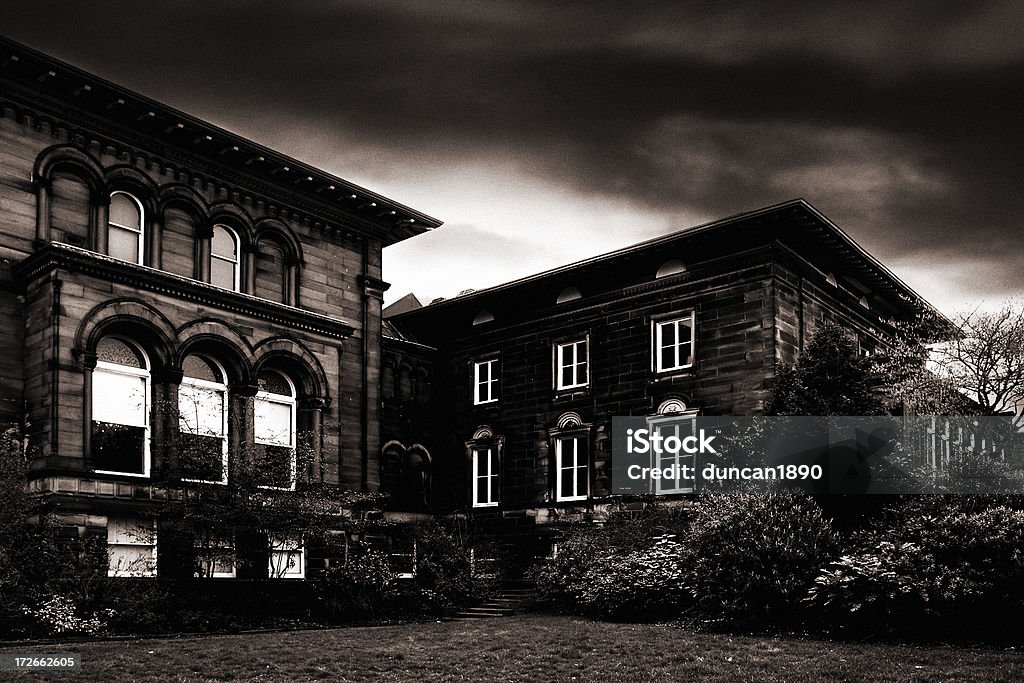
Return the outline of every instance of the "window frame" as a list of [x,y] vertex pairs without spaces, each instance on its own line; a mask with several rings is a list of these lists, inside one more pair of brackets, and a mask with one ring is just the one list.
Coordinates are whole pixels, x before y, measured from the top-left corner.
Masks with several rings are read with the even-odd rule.
[[[661,433],[664,426],[673,425],[678,428],[684,420],[688,422],[690,433],[685,436],[695,435],[697,433],[696,420],[699,411],[689,410],[684,412],[659,414],[647,417],[647,427],[652,435],[656,432]],[[652,447],[650,455],[650,466],[660,468],[668,464],[682,465],[687,464],[697,468],[696,454],[676,453],[670,460],[665,457],[659,457]],[[658,495],[669,495],[694,493],[696,489],[696,477],[693,485],[687,488],[678,486],[678,480],[674,480],[677,485],[670,488],[663,485],[666,480],[652,477],[651,486],[651,492]],[[676,434],[678,438],[683,438],[681,434]],[[682,461],[687,459],[691,461],[688,463]]]
[[[107,541],[106,545],[107,559],[107,577],[156,577],[158,573],[158,530],[156,520],[148,520],[149,524],[145,524],[147,520],[130,517],[111,516],[107,518]],[[144,571],[126,571],[112,568],[112,549],[121,547],[152,547],[151,554],[152,560]],[[152,534],[147,543],[131,542],[110,543],[110,534],[112,523],[116,521],[135,525],[139,528],[151,527]]]
[[[268,579],[306,579],[306,568],[305,563],[306,557],[304,541],[301,537],[297,539],[289,537],[271,535],[267,537],[268,559]],[[275,556],[285,555],[289,556],[298,553],[298,563],[299,571],[289,573],[287,565],[283,568],[275,568]]]
[[[259,488],[274,490],[295,490],[297,482],[297,390],[295,384],[286,372],[272,368],[268,368],[265,370],[278,374],[286,380],[291,390],[291,397],[262,390],[258,391],[254,399],[254,406],[253,413],[255,422],[256,414],[255,404],[261,400],[271,403],[288,406],[290,415],[289,438],[290,443],[287,447],[290,451],[290,485],[285,487],[270,485],[258,485]],[[254,425],[253,443],[261,445],[282,447],[282,444],[259,439],[256,435],[257,430]]]
[[228,481],[229,471],[229,410],[230,403],[228,393],[227,374],[223,365],[215,359],[204,354],[194,354],[215,365],[224,379],[223,383],[218,383],[187,376],[183,374],[181,384],[179,388],[179,431],[181,431],[181,392],[180,387],[185,385],[221,392],[221,432],[219,436],[222,446],[222,456],[221,460],[222,476],[220,480],[208,480],[183,477],[185,481],[196,483],[204,483],[226,485]]
[[[553,343],[553,359],[554,389],[559,392],[569,392],[588,388],[590,385],[589,334],[566,341],[557,342]],[[579,380],[576,369],[582,364],[585,368],[583,375],[582,382],[576,381],[571,384],[562,384],[562,369],[573,367],[573,380]],[[568,348],[573,348],[573,362],[568,364],[563,363],[564,355],[563,351]],[[580,362],[577,347],[582,344],[584,349],[583,360]]]
[[[692,369],[696,362],[696,317],[694,308],[690,310],[683,315],[673,314],[652,319],[651,323],[652,327],[651,365],[653,373],[660,374],[678,372]],[[669,325],[675,325],[676,342],[672,345],[675,350],[676,365],[662,367],[662,350],[667,347],[662,344],[662,328]],[[679,323],[687,323],[690,329],[689,342],[689,363],[683,362],[679,352],[681,347],[688,342],[680,342],[679,333]]]
[[[210,539],[206,545],[198,545],[194,546],[195,559],[197,563],[203,562],[208,569],[208,574],[201,571],[196,573],[195,578],[237,578],[237,552],[233,541],[225,539]],[[212,554],[216,551],[224,551],[226,557],[230,557],[231,572],[220,572],[216,571],[217,558]],[[202,559],[205,553],[208,559]]]
[[144,359],[145,368],[136,368],[97,359],[96,364],[92,371],[89,425],[90,433],[96,420],[95,415],[97,374],[125,375],[142,379],[145,393],[143,447],[143,469],[141,473],[99,469],[93,469],[94,473],[143,478],[150,478],[152,465],[151,450],[152,408],[152,363],[143,348],[130,339],[116,335],[109,336],[131,347]]
[[113,258],[119,258],[110,254],[110,231],[111,225],[117,229],[138,234],[138,247],[137,260],[133,261],[125,261],[139,265],[145,265],[144,261],[145,247],[145,208],[141,201],[133,194],[124,190],[115,190],[110,192],[108,199],[108,206],[115,195],[123,195],[129,198],[135,205],[138,209],[139,215],[139,224],[138,229],[115,222],[110,218],[108,210],[107,224],[106,228],[108,232],[107,237],[107,255]]
[[[589,500],[591,491],[591,470],[587,434],[583,432],[571,432],[557,435],[553,437],[555,441],[555,458],[554,462],[555,472],[555,502],[575,502]],[[563,470],[572,469],[574,478],[573,496],[562,496],[562,490]],[[573,454],[574,464],[570,467],[563,467],[563,461],[565,456],[564,447],[565,442],[571,442],[575,445]],[[583,493],[580,492],[579,483],[579,470],[585,471]]]
[[[473,362],[473,383],[474,405],[487,405],[499,402],[500,380],[500,369],[499,358],[493,357]],[[481,382],[481,370],[484,366],[488,367],[488,378]],[[488,390],[488,399],[483,399],[481,390],[485,386]]]
[[[221,223],[213,224],[210,245],[210,284],[219,287],[227,289],[221,285],[213,283],[213,261],[216,260],[233,264],[233,283],[229,291],[239,292],[241,284],[241,241],[238,232],[229,226]],[[232,260],[222,255],[216,254],[213,247],[217,229],[223,229],[231,238],[235,247],[235,258]]]
[[[473,508],[485,508],[496,507],[500,506],[501,482],[501,462],[499,445],[495,443],[470,444],[470,454],[472,471],[471,496]],[[479,488],[478,483],[480,478],[487,478],[488,500],[481,502],[479,498]],[[480,474],[481,457],[482,453],[486,453],[487,474]]]

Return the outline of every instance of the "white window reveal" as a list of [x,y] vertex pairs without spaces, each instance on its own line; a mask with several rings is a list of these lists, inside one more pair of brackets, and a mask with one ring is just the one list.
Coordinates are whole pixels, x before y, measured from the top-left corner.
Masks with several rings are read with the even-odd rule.
[[301,539],[271,536],[268,540],[269,557],[268,576],[272,578],[300,579],[305,577],[304,548]]
[[226,374],[222,366],[216,361],[205,356],[189,355],[182,364],[183,377],[179,390],[179,425],[181,436],[180,460],[185,478],[191,481],[226,484],[228,474],[228,423]]
[[556,501],[570,501],[585,500],[589,494],[589,467],[585,444],[582,436],[555,438]]
[[210,282],[217,286],[235,291],[239,291],[240,276],[239,239],[233,230],[223,225],[214,225],[211,245]]
[[556,345],[556,388],[560,390],[578,388],[587,386],[589,382],[588,375],[588,344],[587,339],[575,341]]
[[107,530],[108,575],[114,577],[146,577],[157,576],[157,542],[155,521],[130,518],[108,518]]
[[258,376],[259,390],[254,401],[254,412],[255,442],[257,446],[257,466],[260,471],[260,478],[263,485],[271,488],[294,489],[296,474],[296,388],[287,376],[275,370],[265,369]]
[[473,507],[493,507],[499,504],[499,473],[498,450],[495,446],[472,447],[473,487]]
[[210,539],[196,547],[196,553],[195,576],[205,578],[232,578],[236,577],[235,556],[235,550],[233,542],[223,539]]
[[474,363],[474,405],[498,402],[498,359],[490,359]]
[[96,346],[97,363],[92,375],[92,412],[90,453],[94,469],[99,472],[148,477],[150,473],[150,367],[146,354],[132,342],[116,337],[106,337]]
[[[697,465],[695,455],[680,449],[673,451],[666,449],[656,450],[651,448],[651,466],[665,472],[674,472],[676,476],[671,478],[652,478],[653,492],[660,495],[693,492],[696,478],[695,469]],[[663,441],[673,436],[680,444],[686,437],[695,435],[696,413],[684,415],[667,415],[648,418],[648,427],[651,435],[660,435]]]
[[664,320],[654,321],[654,366],[657,373],[689,368],[693,365],[695,340],[694,313],[690,312],[686,317]]
[[114,258],[139,264],[143,263],[144,244],[143,231],[143,209],[141,203],[133,196],[124,192],[113,192],[110,197],[110,203],[108,217],[108,254]]

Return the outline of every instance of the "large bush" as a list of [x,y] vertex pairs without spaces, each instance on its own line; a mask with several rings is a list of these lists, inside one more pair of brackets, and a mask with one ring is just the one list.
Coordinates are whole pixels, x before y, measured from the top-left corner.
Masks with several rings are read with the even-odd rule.
[[415,592],[416,604],[407,606],[426,613],[439,613],[456,605],[470,603],[482,598],[490,588],[489,584],[473,575],[470,547],[464,538],[439,523],[433,522],[416,527],[416,557]]
[[539,593],[564,609],[602,618],[651,620],[691,615],[707,621],[751,622],[790,621],[802,611],[801,601],[821,566],[834,558],[838,550],[837,536],[812,500],[795,494],[717,494],[704,496],[683,515],[676,514],[666,526],[664,516],[645,517],[599,529],[578,529],[559,548],[558,555],[535,573]]
[[336,620],[357,620],[371,618],[377,614],[383,604],[391,599],[396,590],[396,576],[390,566],[389,558],[385,553],[370,549],[354,548],[345,564],[327,569],[319,578],[317,585],[329,618]]
[[704,618],[735,622],[759,622],[790,623],[800,617],[802,599],[821,567],[836,555],[839,547],[838,537],[813,500],[805,496],[788,493],[711,495],[701,498],[694,508],[689,532],[682,541],[686,549],[687,584],[695,605]]
[[678,613],[679,586],[670,588],[681,566],[679,559],[682,551],[676,539],[687,527],[688,510],[653,508],[639,515],[627,514],[614,515],[605,526],[581,525],[570,529],[559,543],[557,554],[532,572],[538,596],[555,609],[601,617],[621,619],[632,618],[649,620]]
[[677,617],[688,601],[685,580],[686,575],[683,562],[684,549],[674,536],[664,536],[653,540],[649,547],[627,551],[614,551],[599,557],[584,574],[582,582],[576,587],[575,598],[580,610],[585,614],[602,618],[646,621]]
[[894,514],[857,538],[853,548],[819,574],[807,600],[837,627],[877,633],[882,631],[926,635],[969,626],[975,634],[1003,619],[1015,619],[1024,605],[1024,512],[1001,505],[978,510],[936,509],[924,500]]

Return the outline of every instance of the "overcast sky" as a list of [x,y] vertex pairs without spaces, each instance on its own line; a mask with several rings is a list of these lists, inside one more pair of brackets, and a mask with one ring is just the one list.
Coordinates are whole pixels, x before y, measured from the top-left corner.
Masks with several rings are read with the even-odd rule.
[[385,279],[393,283],[388,302],[413,290],[423,301],[485,287],[716,218],[803,196],[944,312],[1024,294],[1024,39],[1024,2],[798,3],[629,2],[505,0],[491,3],[370,0],[259,2],[34,1],[0,6],[0,33],[446,221],[442,228],[385,250]]

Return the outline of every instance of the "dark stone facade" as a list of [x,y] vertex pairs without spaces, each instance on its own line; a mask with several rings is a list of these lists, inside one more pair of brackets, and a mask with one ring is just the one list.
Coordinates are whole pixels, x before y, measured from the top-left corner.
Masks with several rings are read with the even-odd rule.
[[[31,461],[30,488],[58,519],[81,536],[108,528],[109,519],[140,519],[175,493],[172,480],[180,474],[175,447],[184,361],[193,353],[215,361],[224,371],[226,476],[231,476],[243,451],[258,449],[254,402],[261,373],[270,368],[291,382],[292,448],[307,446],[312,455],[296,468],[294,485],[327,484],[340,490],[377,491],[380,481],[380,395],[382,248],[441,224],[428,216],[12,42],[0,39],[0,366],[0,422],[26,427]],[[146,420],[147,469],[136,474],[100,472],[94,459],[95,413],[121,397],[93,393],[99,342],[112,337],[126,340],[145,355]],[[125,239],[111,198],[121,192],[131,196],[139,249],[127,259],[114,258],[116,240]],[[218,229],[230,234],[233,284],[215,286]]]
[[[664,404],[705,415],[758,415],[780,364],[793,362],[816,327],[829,320],[848,329],[866,354],[886,343],[897,320],[910,318],[928,305],[810,205],[798,200],[666,236],[623,250],[482,291],[439,302],[389,318],[388,322],[407,336],[434,348],[431,421],[420,428],[430,431],[434,468],[432,499],[436,509],[466,513],[484,527],[506,533],[545,524],[601,518],[613,498],[610,493],[610,442],[611,416],[654,416]],[[556,489],[555,443],[567,433],[581,436],[589,481],[583,499],[560,501]],[[691,315],[695,328],[692,364],[659,373],[656,364],[656,325]],[[472,451],[490,444],[500,452],[497,505],[474,505]],[[558,345],[584,339],[589,349],[587,385],[566,390],[556,389]],[[478,405],[476,362],[497,360],[497,400]]]

